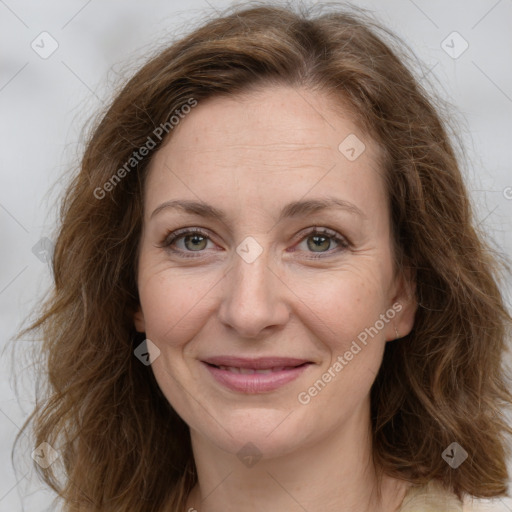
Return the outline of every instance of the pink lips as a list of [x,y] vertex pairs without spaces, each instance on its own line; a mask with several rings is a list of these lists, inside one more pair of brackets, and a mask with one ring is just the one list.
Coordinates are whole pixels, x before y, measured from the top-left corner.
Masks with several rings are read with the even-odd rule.
[[216,380],[231,390],[246,393],[262,393],[272,391],[295,379],[308,368],[311,362],[303,359],[271,357],[249,359],[229,356],[215,356],[202,361],[205,366]]

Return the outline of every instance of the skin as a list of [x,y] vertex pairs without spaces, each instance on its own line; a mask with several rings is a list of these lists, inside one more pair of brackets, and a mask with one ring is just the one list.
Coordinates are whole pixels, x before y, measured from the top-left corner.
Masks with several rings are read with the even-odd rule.
[[[189,497],[188,506],[202,512],[278,510],[282,512],[309,511],[396,511],[409,485],[385,475],[377,486],[378,469],[372,463],[369,392],[381,363],[385,344],[409,333],[414,320],[413,282],[394,271],[391,247],[389,209],[376,146],[327,95],[274,86],[235,96],[210,99],[199,103],[174,130],[172,138],[154,156],[145,187],[144,220],[137,279],[141,306],[134,319],[137,326],[161,351],[151,366],[165,397],[191,429],[191,439],[199,480]],[[200,360],[213,355],[299,357],[314,362],[297,379],[272,392],[251,395],[229,390],[213,379]],[[298,401],[298,394],[307,390],[350,348],[352,341],[398,302],[402,308],[306,406]],[[344,209],[327,209],[277,221],[282,208],[290,202],[329,196],[352,203],[362,214]],[[200,200],[224,211],[224,222],[168,207],[151,216],[159,204],[176,199]],[[189,227],[203,228],[208,237],[195,245],[181,237],[171,246],[181,254],[160,246],[170,232]],[[349,161],[337,148],[349,134],[355,134],[367,147],[355,161]],[[249,235],[264,249],[254,262],[248,264],[235,249]],[[329,236],[315,249],[310,231],[315,227],[333,229],[350,243],[345,247]],[[249,468],[235,454],[250,441],[263,457]]]

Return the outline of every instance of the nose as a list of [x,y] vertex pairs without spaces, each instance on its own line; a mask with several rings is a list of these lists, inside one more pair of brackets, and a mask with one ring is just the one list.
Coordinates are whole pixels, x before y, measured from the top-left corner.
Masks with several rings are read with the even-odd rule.
[[259,337],[266,331],[278,329],[285,325],[289,318],[289,307],[285,298],[289,290],[279,276],[276,270],[270,268],[266,250],[255,261],[249,263],[235,253],[235,263],[225,277],[222,300],[219,310],[220,321],[225,325],[235,330],[238,336],[243,338],[252,339]]

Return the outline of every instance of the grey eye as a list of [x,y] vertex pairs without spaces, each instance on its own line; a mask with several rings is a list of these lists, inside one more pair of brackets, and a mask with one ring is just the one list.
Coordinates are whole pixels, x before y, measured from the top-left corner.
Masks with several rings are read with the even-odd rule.
[[187,250],[194,251],[200,251],[206,248],[209,239],[203,235],[197,234],[191,234],[193,235],[188,235],[180,237],[183,241],[184,245]]
[[331,241],[332,243],[332,238],[328,236],[322,235],[312,235],[306,238],[308,248],[314,252],[323,252],[330,249]]

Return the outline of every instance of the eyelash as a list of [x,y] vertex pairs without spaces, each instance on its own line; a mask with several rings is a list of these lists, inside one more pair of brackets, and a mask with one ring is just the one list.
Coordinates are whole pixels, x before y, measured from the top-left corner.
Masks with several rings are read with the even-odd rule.
[[[175,249],[171,247],[173,243],[187,235],[192,235],[197,234],[202,236],[211,241],[211,239],[205,231],[199,228],[184,228],[166,234],[163,240],[158,246],[160,248],[164,248],[184,258],[196,258],[201,257],[200,253],[205,251],[184,251],[180,249]],[[320,228],[314,227],[301,238],[298,243],[299,243],[314,235],[322,235],[335,241],[339,246],[335,252],[337,253],[345,250],[351,247],[351,243],[346,238],[330,228]],[[318,259],[331,256],[333,253],[333,249],[326,252],[321,252],[314,256],[308,256],[309,259]],[[198,255],[192,255],[193,252],[198,252]]]

